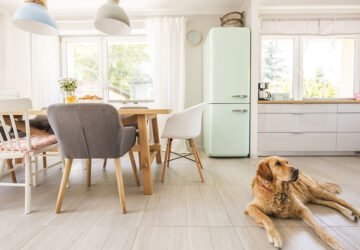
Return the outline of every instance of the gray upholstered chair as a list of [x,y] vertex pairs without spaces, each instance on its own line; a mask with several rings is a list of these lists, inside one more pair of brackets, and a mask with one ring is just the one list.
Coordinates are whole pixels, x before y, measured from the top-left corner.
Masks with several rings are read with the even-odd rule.
[[87,159],[87,180],[88,186],[90,185],[91,165],[91,159],[96,158],[114,158],[115,162],[117,181],[120,199],[123,213],[126,212],[123,182],[121,169],[120,158],[125,154],[134,146],[136,139],[136,127],[124,127],[121,122],[118,112],[113,106],[106,104],[96,104],[84,103],[82,104],[58,104],[49,106],[47,113],[50,124],[56,136],[61,151],[66,160],[65,168],[59,192],[56,208],[56,213],[60,212],[61,206],[73,159]]
[[[132,166],[133,169],[136,168],[136,165],[133,150],[130,149],[129,152],[129,156]],[[120,107],[120,109],[148,109],[148,107],[144,106],[123,106],[125,107]],[[138,129],[138,125],[137,121],[136,121],[126,125],[126,127],[130,127],[131,126],[136,128],[136,130]],[[120,120],[125,119],[132,116],[133,115],[120,115]],[[108,159],[104,159],[103,168],[104,169],[106,168],[107,160]],[[135,176],[136,181],[138,185],[140,185],[140,181],[138,177],[139,176]],[[141,155],[140,157],[140,152],[138,152],[139,164],[140,166],[140,161]],[[138,136],[138,133],[137,134]]]

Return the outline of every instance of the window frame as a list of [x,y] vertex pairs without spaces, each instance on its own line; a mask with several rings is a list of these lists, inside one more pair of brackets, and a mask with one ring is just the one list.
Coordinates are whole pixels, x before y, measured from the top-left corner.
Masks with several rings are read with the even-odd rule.
[[[354,53],[354,87],[353,85],[354,94],[360,91],[360,70],[356,70],[360,65],[360,35],[329,35],[325,36],[321,35],[261,35],[260,44],[261,42],[260,51],[260,57],[262,56],[262,39],[293,39],[293,88],[292,92],[294,100],[314,100],[314,98],[305,98],[303,96],[303,78],[304,72],[303,68],[304,48],[304,43],[305,39],[354,39],[355,44]],[[334,98],[315,98],[319,100],[344,100],[351,99],[354,97],[338,97]],[[261,79],[262,70],[261,66],[262,62],[261,58],[260,59],[260,64],[259,79]]]
[[[296,95],[297,97],[298,91],[298,86],[299,84],[297,74],[298,76],[298,67],[295,67],[298,65],[299,57],[298,51],[299,53],[298,45],[299,47],[299,41],[297,36],[289,35],[262,35],[261,39],[260,54],[261,58],[262,56],[262,41],[265,37],[265,40],[288,39],[289,41],[289,39],[293,40],[293,65],[292,90],[292,95],[295,100]],[[260,78],[258,79],[261,79],[262,68],[262,60],[260,57]]]
[[126,44],[131,43],[137,44],[136,43],[142,44],[147,43],[147,39],[146,34],[138,34],[132,35],[119,37],[103,36],[61,36],[61,67],[63,76],[68,76],[67,50],[67,43],[98,43],[99,49],[99,71],[100,77],[99,81],[93,82],[98,84],[102,92],[102,96],[105,102],[116,103],[146,103],[155,102],[155,99],[147,100],[139,100],[135,99],[121,100],[109,100],[109,92],[110,82],[108,72],[108,43],[114,42],[115,43],[122,43]]

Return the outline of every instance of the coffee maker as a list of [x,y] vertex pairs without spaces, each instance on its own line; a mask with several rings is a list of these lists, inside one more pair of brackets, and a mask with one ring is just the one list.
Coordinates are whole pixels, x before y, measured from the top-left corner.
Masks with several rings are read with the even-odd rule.
[[269,90],[268,91],[269,86],[269,83],[258,83],[258,100],[271,100],[271,94]]

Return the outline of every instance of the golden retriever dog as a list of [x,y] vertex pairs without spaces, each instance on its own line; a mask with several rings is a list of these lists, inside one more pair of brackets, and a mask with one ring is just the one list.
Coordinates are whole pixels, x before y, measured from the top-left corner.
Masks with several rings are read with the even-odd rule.
[[265,228],[269,242],[273,244],[276,248],[280,248],[284,245],[280,234],[269,216],[274,216],[282,218],[299,218],[305,221],[316,233],[321,239],[334,249],[344,249],[343,245],[334,237],[327,232],[314,218],[311,212],[306,205],[306,203],[318,204],[332,208],[338,211],[352,221],[356,222],[360,216],[360,211],[345,201],[336,196],[341,190],[340,186],[332,183],[320,184],[317,180],[289,165],[288,161],[282,157],[269,157],[261,161],[258,165],[256,175],[252,183],[253,200],[246,206],[245,213],[255,220],[258,225]]

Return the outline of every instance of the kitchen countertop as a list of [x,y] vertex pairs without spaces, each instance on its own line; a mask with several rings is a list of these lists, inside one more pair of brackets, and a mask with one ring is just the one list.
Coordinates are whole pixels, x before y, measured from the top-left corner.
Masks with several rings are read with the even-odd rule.
[[359,103],[360,105],[360,100],[344,100],[338,99],[340,100],[295,100],[277,101],[258,101],[258,104],[331,104],[339,104],[346,103],[344,104]]

